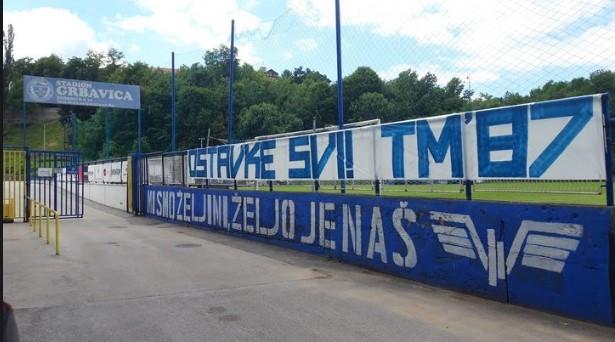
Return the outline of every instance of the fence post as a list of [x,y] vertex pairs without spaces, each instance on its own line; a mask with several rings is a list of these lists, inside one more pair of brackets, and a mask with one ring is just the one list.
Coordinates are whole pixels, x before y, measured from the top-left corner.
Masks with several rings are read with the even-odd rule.
[[49,208],[45,208],[46,210],[46,243],[49,244],[50,244],[50,221],[51,209]]
[[228,129],[227,137],[228,145],[231,145],[233,142],[233,92],[234,74],[235,70],[234,65],[235,61],[234,57],[234,31],[235,33],[234,24],[234,20],[231,20],[231,39],[230,46],[229,69],[228,94],[227,122],[227,131]]
[[38,237],[42,237],[41,228],[42,230],[43,222],[42,217],[43,213],[41,209],[42,209],[41,204],[37,202],[36,207],[36,218],[38,222],[37,231],[38,229]]
[[140,159],[141,153],[135,153],[130,156],[131,160],[131,171],[131,181],[129,185],[131,188],[132,204],[131,202],[133,214],[136,216],[140,214],[139,195],[140,186],[143,181],[143,172],[144,166]]
[[[337,121],[339,130],[343,130],[344,126],[344,106],[343,89],[342,66],[341,32],[340,11],[340,5],[339,0],[335,0],[335,15],[336,23],[335,21],[336,35],[336,48],[337,70],[337,98],[338,116]],[[341,194],[346,193],[346,187],[345,180],[341,178],[340,183],[340,190]],[[343,154],[343,158],[345,162],[345,155]]]
[[185,158],[185,154],[183,154],[188,152],[182,152],[181,157],[182,181],[182,186],[185,187],[186,185],[186,180],[185,167],[185,163],[186,159]]
[[31,227],[32,225],[32,219],[31,221],[32,213],[32,209],[33,211],[32,205],[32,201],[28,196],[27,198],[27,206],[26,211],[27,217],[27,221]]
[[26,211],[30,214],[28,219],[30,222],[30,218],[32,215],[32,209],[31,204],[32,206],[30,195],[31,197],[30,190],[30,154],[29,149],[25,148],[25,164],[26,162],[25,169],[26,174],[25,176],[24,191],[26,195],[29,199],[28,204],[28,208],[26,208]]
[[172,119],[171,128],[172,132],[171,133],[171,151],[175,153],[176,147],[176,98],[175,65],[175,55],[172,51],[172,64],[171,73],[172,91],[171,115]]
[[161,160],[162,178],[162,182],[161,180],[162,185],[165,185],[165,176],[164,159],[164,153],[161,153]]
[[59,216],[57,211],[55,211],[55,243],[56,255],[60,256],[60,249],[59,230]]
[[43,214],[44,208],[43,206],[39,204],[39,226],[38,228],[39,238],[42,238],[42,228]]
[[36,221],[37,205],[36,201],[33,201],[33,208],[32,206],[33,212],[32,227],[32,231],[35,232],[36,230]]
[[606,179],[606,206],[614,206],[613,189],[612,150],[611,147],[612,140],[612,136],[610,126],[610,92],[602,95],[601,99],[604,118],[604,126],[606,142],[605,147],[605,157]]
[[465,194],[466,200],[472,200],[472,184],[473,184],[472,180],[466,180],[464,181],[465,185]]

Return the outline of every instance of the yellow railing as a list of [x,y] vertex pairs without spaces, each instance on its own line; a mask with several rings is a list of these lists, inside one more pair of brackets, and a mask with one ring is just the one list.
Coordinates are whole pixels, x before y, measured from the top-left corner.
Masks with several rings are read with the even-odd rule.
[[22,150],[3,150],[3,163],[2,167],[3,191],[3,222],[6,218],[8,223],[17,218],[24,218],[25,211],[23,207],[24,205],[24,198],[26,178],[26,152]]
[[[42,234],[43,220],[45,220],[46,228],[46,243],[50,244],[51,240],[50,227],[50,221],[54,219],[55,225],[55,249],[56,255],[60,255],[60,228],[59,213],[43,204],[28,197],[29,210],[28,215],[29,222],[34,233],[38,232],[39,238],[42,238]],[[53,218],[51,217],[53,212]]]

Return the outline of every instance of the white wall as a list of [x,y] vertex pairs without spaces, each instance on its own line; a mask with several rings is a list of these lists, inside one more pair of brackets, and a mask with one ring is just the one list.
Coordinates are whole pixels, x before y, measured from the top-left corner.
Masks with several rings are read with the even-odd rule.
[[12,200],[14,205],[15,211],[7,216],[14,217],[24,217],[24,208],[25,204],[24,193],[25,191],[24,186],[25,182],[21,181],[3,181],[3,200],[5,201]]
[[126,210],[127,202],[126,204],[127,196],[127,184],[107,184],[85,183],[84,186],[84,197],[92,201],[111,207],[122,210]]

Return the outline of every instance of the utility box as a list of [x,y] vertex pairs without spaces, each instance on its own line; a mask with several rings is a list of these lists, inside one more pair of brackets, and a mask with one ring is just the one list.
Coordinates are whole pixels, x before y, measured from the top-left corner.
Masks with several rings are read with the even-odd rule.
[[13,221],[15,217],[15,200],[12,198],[8,199],[4,199],[3,204],[3,222],[13,222]]

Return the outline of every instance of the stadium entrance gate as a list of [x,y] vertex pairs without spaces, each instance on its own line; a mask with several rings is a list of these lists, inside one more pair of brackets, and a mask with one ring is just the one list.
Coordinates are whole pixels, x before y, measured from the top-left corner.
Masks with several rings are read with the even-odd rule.
[[59,151],[29,150],[27,153],[27,180],[26,184],[30,198],[43,204],[57,211],[61,218],[82,218],[84,210],[83,203],[83,195],[84,187],[82,167],[81,165],[82,159],[81,153],[73,151]]
[[78,218],[83,217],[83,177],[81,165],[81,153],[69,151],[51,151],[3,148],[3,221],[11,222],[16,219],[27,220],[28,202],[26,196],[47,206],[57,211],[62,218]]

